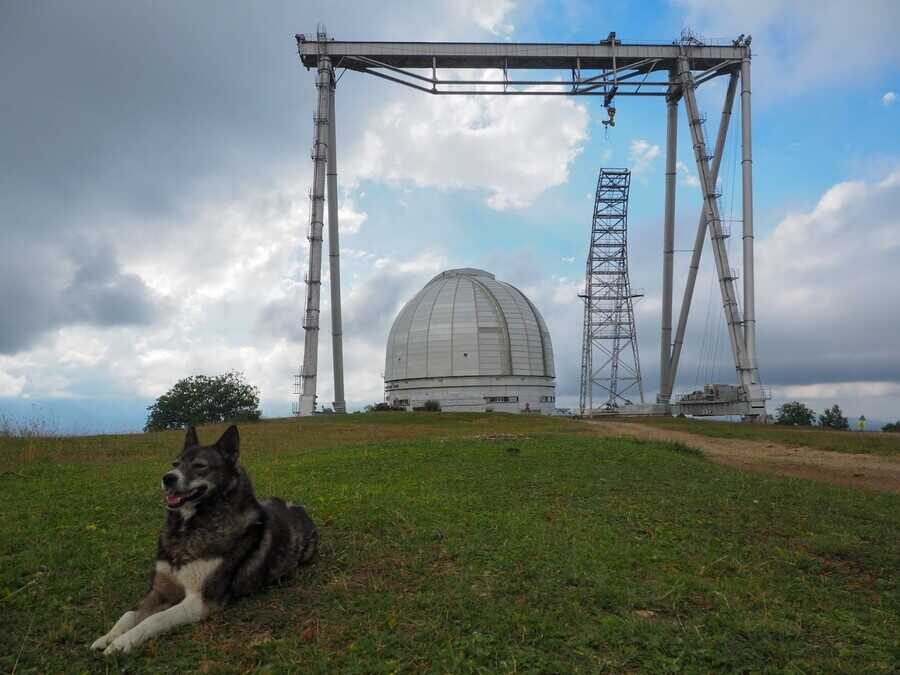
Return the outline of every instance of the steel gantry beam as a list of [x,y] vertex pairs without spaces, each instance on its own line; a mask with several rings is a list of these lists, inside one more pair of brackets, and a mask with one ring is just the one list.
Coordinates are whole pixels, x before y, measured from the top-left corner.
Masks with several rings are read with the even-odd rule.
[[[753,259],[752,159],[750,125],[750,39],[742,37],[730,42],[705,44],[688,35],[670,43],[624,43],[613,33],[593,44],[332,41],[321,28],[315,37],[295,36],[302,65],[317,71],[318,103],[313,151],[314,176],[311,197],[304,350],[298,412],[306,416],[316,411],[318,329],[326,171],[327,181],[333,361],[335,370],[335,413],[344,411],[334,100],[337,69],[368,74],[433,95],[526,95],[597,96],[610,113],[605,125],[614,123],[614,99],[623,96],[654,96],[667,98],[666,200],[663,221],[663,279],[659,401],[668,405],[672,395],[705,233],[710,234],[744,409],[753,417],[765,416],[765,405],[759,380],[756,355]],[[679,102],[684,100],[704,198],[704,203],[679,318],[673,341],[672,310],[674,254],[677,120]],[[743,237],[743,320],[722,240],[726,235],[719,214],[715,186],[738,77],[741,81]],[[703,83],[726,74],[730,79],[714,155],[707,152],[694,90]],[[465,71],[482,71],[466,77]]]

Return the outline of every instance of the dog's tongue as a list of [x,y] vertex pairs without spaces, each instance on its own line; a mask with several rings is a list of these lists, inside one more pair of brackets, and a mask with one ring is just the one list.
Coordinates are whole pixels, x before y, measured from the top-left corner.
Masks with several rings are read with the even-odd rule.
[[176,493],[177,494],[167,494],[165,498],[167,505],[172,506],[176,506],[180,504],[184,499],[184,495],[180,495]]

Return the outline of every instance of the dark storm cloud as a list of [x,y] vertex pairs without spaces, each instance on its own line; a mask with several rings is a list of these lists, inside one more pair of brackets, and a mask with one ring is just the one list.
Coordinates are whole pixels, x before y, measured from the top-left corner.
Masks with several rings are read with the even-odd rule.
[[[272,14],[262,15],[252,5],[228,6],[197,3],[6,3],[0,29],[0,58],[18,67],[3,68],[4,112],[0,138],[5,158],[0,168],[5,196],[21,195],[19,217],[41,226],[51,228],[100,202],[105,209],[117,208],[148,216],[168,213],[189,199],[211,173],[225,173],[234,182],[261,169],[259,164],[292,159],[279,141],[301,123],[293,108],[300,71],[292,50],[290,26],[271,26]],[[44,209],[32,210],[33,201],[43,195],[59,204],[73,201],[75,205],[48,223]]]
[[29,347],[46,332],[65,325],[88,324],[107,326],[149,324],[157,316],[160,302],[137,275],[122,273],[112,247],[107,243],[96,244],[80,241],[63,246],[48,242],[24,242],[19,238],[14,245],[0,253],[0,354],[13,354]]
[[156,314],[156,306],[148,288],[137,275],[123,273],[119,270],[114,253],[109,245],[102,245],[73,253],[72,260],[77,267],[72,281],[60,294],[60,315],[62,320],[68,323],[88,323],[104,326],[151,323]]
[[146,240],[171,238],[205,198],[234,198],[249,183],[264,184],[292,169],[308,166],[313,88],[297,57],[293,33],[311,30],[319,19],[340,26],[343,32],[379,35],[378,7],[350,12],[346,3],[86,2],[5,2],[0,7],[0,161],[0,231],[4,237],[0,249],[0,352],[11,353],[27,348],[44,332],[73,321],[104,325],[149,322],[155,315],[141,279],[118,269],[116,260],[73,258],[57,242],[75,235],[100,236],[114,242],[134,234]]
[[4,245],[0,250],[0,354],[11,354],[25,348],[38,336],[56,322],[54,310],[47,298],[57,294],[60,289],[50,285],[53,262],[45,257],[39,248],[13,240],[4,233]]

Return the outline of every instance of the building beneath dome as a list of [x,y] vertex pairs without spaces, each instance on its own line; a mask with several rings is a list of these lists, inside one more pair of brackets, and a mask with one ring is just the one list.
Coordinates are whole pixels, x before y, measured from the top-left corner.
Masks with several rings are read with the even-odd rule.
[[539,311],[521,291],[509,284],[496,280],[493,274],[473,268],[447,270],[436,276],[402,308],[391,328],[387,343],[385,369],[385,399],[391,406],[409,409],[421,408],[428,401],[437,401],[445,412],[552,412],[555,406],[555,368],[550,334]]

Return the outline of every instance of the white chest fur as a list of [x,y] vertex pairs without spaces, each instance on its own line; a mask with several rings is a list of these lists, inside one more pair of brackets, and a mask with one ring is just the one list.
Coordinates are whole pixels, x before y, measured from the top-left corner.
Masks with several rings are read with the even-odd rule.
[[157,573],[169,575],[184,589],[186,595],[200,595],[207,580],[216,570],[222,562],[222,558],[215,558],[194,561],[178,568],[174,568],[165,561],[157,561],[156,566]]

